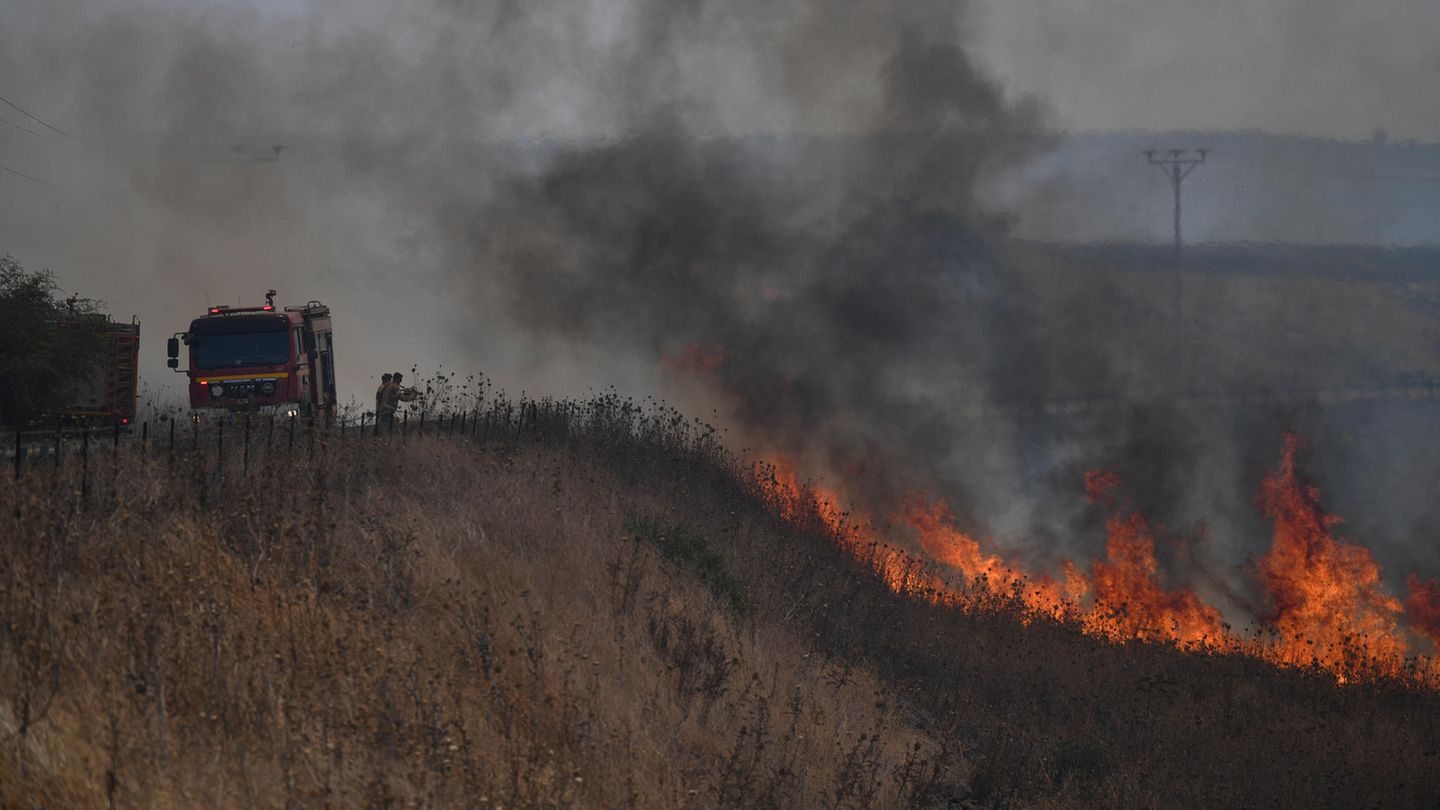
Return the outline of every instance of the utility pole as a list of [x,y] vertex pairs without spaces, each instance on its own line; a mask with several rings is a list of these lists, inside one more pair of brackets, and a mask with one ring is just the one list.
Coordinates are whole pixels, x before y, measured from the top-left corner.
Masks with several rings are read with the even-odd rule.
[[1144,150],[1148,165],[1158,166],[1171,182],[1174,202],[1173,209],[1174,261],[1175,283],[1173,307],[1173,316],[1175,328],[1175,360],[1176,388],[1183,386],[1188,376],[1186,368],[1185,335],[1183,301],[1183,246],[1182,223],[1182,192],[1183,182],[1195,168],[1204,163],[1210,150],[1205,148],[1193,150],[1197,156],[1188,156],[1191,150],[1171,149],[1167,151],[1168,157],[1156,158],[1157,150],[1151,149]]
[[1194,169],[1205,162],[1210,150],[1205,148],[1194,150],[1198,157],[1186,157],[1190,150],[1176,149],[1168,150],[1168,158],[1156,158],[1156,150],[1150,149],[1144,150],[1148,164],[1159,167],[1171,182],[1174,196],[1173,222],[1176,262],[1178,267],[1183,248],[1181,213],[1182,209],[1182,190],[1183,182]]

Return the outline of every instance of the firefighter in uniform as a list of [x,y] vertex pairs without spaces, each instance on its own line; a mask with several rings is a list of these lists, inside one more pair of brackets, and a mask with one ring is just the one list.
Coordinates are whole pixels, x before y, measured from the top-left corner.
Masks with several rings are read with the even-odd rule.
[[380,389],[380,399],[377,409],[377,416],[382,427],[387,430],[393,430],[395,412],[400,402],[411,402],[418,399],[419,393],[411,389],[402,388],[403,375],[397,372],[390,376],[390,381]]
[[384,391],[391,381],[393,376],[391,373],[383,373],[381,380],[381,385],[377,387],[375,395],[375,411],[377,423],[379,421],[382,408],[382,403]]

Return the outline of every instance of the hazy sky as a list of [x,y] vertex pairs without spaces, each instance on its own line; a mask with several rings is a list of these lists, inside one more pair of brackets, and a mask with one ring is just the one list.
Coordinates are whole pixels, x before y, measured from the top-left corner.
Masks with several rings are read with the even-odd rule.
[[[1035,96],[1061,129],[1253,129],[1360,139],[1383,127],[1395,138],[1440,139],[1440,2],[1429,0],[1373,0],[1361,3],[1326,0],[1041,0],[974,0],[965,28],[973,50],[1012,92]],[[409,37],[429,38],[442,26],[420,9],[401,15],[392,3],[361,0],[66,0],[64,14],[52,0],[0,0],[0,48],[31,37],[65,41],[55,27],[72,27],[77,47],[98,15],[139,6],[247,8],[260,18],[297,14],[295,46],[303,47],[303,31],[378,28],[403,43]],[[551,78],[524,89],[554,97],[534,100],[554,111],[585,103],[565,96],[576,88],[571,76],[587,76],[586,56],[567,47],[526,68],[525,74],[550,73]],[[727,50],[713,60],[703,42],[694,44],[693,66],[719,89],[714,98],[722,105],[730,82],[748,99],[744,85],[767,81]],[[573,16],[582,20],[596,53],[625,48],[626,43],[606,40],[606,30],[621,31],[625,4],[619,0],[575,2]],[[0,77],[0,95],[23,101],[38,112],[61,114],[65,102],[45,97],[44,89],[24,86],[30,78],[22,73]],[[727,130],[772,130],[797,124],[742,104],[734,114],[721,109]],[[455,3],[454,7],[503,7],[503,3]],[[583,112],[587,119],[603,118],[594,109]],[[481,13],[465,12],[472,21],[486,19]]]
[[[878,121],[882,64],[892,44],[871,42],[870,30],[895,31],[902,20],[961,19],[959,36],[1014,96],[1034,95],[1053,126],[1072,129],[1243,128],[1360,138],[1383,126],[1396,138],[1440,139],[1439,1],[1389,0],[1343,4],[1327,0],[1059,0],[947,2],[943,0],[839,4],[807,2],[700,4],[707,17],[658,32],[647,26],[654,6],[635,0],[427,0],[0,0],[0,94],[90,143],[68,141],[7,107],[0,114],[0,163],[59,186],[51,189],[0,171],[0,247],[30,265],[54,268],[63,281],[169,330],[172,313],[282,283],[286,266],[324,267],[352,281],[318,285],[383,301],[424,294],[422,284],[393,293],[376,281],[449,266],[447,257],[429,255],[431,221],[406,197],[390,201],[378,186],[405,174],[451,183],[455,155],[477,139],[580,135],[615,137],[667,115],[692,134],[852,130]],[[377,367],[410,357],[413,323],[370,324]],[[236,144],[291,146],[281,163],[251,163],[227,150]],[[472,173],[465,193],[483,197],[483,176]],[[252,267],[272,273],[236,283]]]
[[[1383,127],[1395,137],[1440,140],[1440,2],[1433,0],[1371,0],[1361,3],[1330,0],[1098,0],[972,0],[972,39],[975,50],[1012,90],[1037,96],[1067,130],[1259,128],[1276,132],[1362,138]],[[281,14],[299,12],[312,3],[300,0],[164,0],[174,4],[244,6]],[[601,17],[607,0],[593,0],[582,4]],[[118,7],[130,0],[89,1],[91,5]],[[374,5],[361,0],[347,5],[357,8]],[[23,0],[8,0],[11,8],[27,5]]]
[[981,0],[975,48],[1012,86],[1041,96],[1068,129],[1256,128],[1291,133],[1362,137],[1378,126],[1395,136],[1433,141],[1440,138],[1440,4],[1431,0],[1372,0],[1358,3],[1327,0],[1033,0],[1023,3]]

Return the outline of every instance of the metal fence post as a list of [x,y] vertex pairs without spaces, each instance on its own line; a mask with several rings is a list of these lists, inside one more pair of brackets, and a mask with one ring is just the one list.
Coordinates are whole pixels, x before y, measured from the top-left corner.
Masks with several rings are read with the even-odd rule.
[[112,452],[112,484],[111,501],[118,501],[119,444],[122,424],[118,421],[113,425]]
[[82,482],[81,494],[83,507],[85,501],[88,501],[88,472],[89,438],[90,433],[88,428],[82,428],[82,449],[81,453],[82,471]]
[[296,415],[292,413],[289,417],[288,449],[293,451]]
[[251,417],[248,413],[245,415],[244,428],[243,472],[248,475],[250,452],[251,426]]

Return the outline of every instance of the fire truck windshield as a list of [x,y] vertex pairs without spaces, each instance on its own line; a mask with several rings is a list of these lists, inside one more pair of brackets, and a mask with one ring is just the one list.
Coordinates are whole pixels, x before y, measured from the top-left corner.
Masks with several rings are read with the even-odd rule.
[[290,335],[288,329],[279,331],[241,332],[197,335],[191,339],[191,354],[195,367],[202,370],[262,366],[274,366],[288,363],[290,358]]

